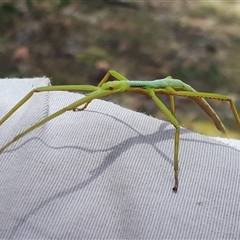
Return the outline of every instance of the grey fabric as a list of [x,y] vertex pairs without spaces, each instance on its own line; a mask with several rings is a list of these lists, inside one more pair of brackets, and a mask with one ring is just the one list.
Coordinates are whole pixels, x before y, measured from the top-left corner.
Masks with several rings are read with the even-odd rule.
[[[240,239],[240,183],[239,179],[240,161],[240,141],[225,139],[215,139],[181,128],[180,151],[180,183],[178,192],[173,194],[173,157],[174,127],[167,122],[125,109],[113,103],[95,99],[84,112],[69,111],[25,136],[0,154],[0,239],[7,239],[156,239]],[[6,122],[0,128],[0,142],[1,146],[22,131],[46,116],[82,97],[80,94],[67,92],[50,92],[48,93],[37,93]],[[0,79],[0,118],[32,88],[49,85],[49,79]]]

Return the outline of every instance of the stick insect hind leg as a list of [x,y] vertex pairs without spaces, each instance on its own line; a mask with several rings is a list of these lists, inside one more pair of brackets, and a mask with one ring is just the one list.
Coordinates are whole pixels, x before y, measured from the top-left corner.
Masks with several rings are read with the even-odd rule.
[[196,92],[180,91],[176,91],[176,94],[174,95],[186,97],[191,99],[199,105],[212,120],[214,123],[217,129],[221,132],[226,136],[227,136],[225,127],[215,112],[210,107],[210,105],[203,104],[202,105],[201,100],[206,98],[208,99],[212,99],[224,101],[229,102],[231,110],[236,121],[239,127],[240,127],[240,118],[235,105],[233,101],[229,96],[221,94],[210,93],[202,92]]

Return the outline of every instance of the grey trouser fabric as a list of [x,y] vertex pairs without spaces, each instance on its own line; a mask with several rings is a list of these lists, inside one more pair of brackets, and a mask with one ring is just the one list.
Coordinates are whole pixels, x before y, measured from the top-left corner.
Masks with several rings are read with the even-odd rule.
[[[176,194],[171,191],[174,183],[173,167],[174,127],[169,123],[121,107],[112,103],[95,99],[83,113],[70,111],[51,121],[22,138],[0,154],[0,239],[7,239],[128,239],[240,239],[240,233],[240,146],[239,141],[214,139],[181,128],[179,164],[179,189]],[[3,144],[34,123],[63,107],[79,99],[83,95],[66,92],[51,92],[49,93],[37,93],[8,120],[0,128],[0,144]],[[49,85],[48,78],[39,79],[0,79],[0,118],[32,88]]]

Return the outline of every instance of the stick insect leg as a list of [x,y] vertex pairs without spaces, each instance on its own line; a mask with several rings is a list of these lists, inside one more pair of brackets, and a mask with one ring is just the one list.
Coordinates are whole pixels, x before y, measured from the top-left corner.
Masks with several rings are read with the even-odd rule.
[[[111,76],[115,78],[115,79],[120,81],[123,80],[129,80],[121,74],[114,70],[109,70],[97,86],[97,87],[101,87],[104,83],[108,81]],[[91,101],[88,102],[84,104],[85,105],[79,108],[73,109],[73,111],[82,111],[87,108],[87,107],[90,103]]]
[[40,121],[29,128],[23,132],[19,134],[15,137],[9,142],[2,147],[0,149],[0,153],[1,153],[8,147],[13,143],[15,142],[30,132],[46,123],[51,120],[59,116],[67,111],[73,110],[79,106],[96,98],[102,97],[113,94],[117,91],[109,90],[107,90],[99,89],[89,94],[83,98],[77,101],[58,111]]
[[172,115],[175,116],[175,107],[174,96],[173,95],[169,95],[170,101],[170,106]]
[[177,90],[176,95],[181,96],[188,97],[197,103],[208,115],[213,121],[215,125],[218,130],[226,135],[227,135],[226,132],[225,128],[223,124],[215,112],[205,100],[204,98],[210,99],[214,99],[218,100],[225,101],[229,102],[231,109],[236,121],[240,128],[240,118],[235,105],[233,101],[229,96],[221,94],[208,93],[202,92],[192,92],[178,91]]
[[86,91],[95,91],[99,89],[99,87],[97,87],[89,85],[81,85],[83,86],[77,85],[68,85],[64,86],[53,86],[41,87],[34,89],[30,92],[15,105],[7,114],[3,116],[3,117],[0,121],[0,125],[1,125],[16,111],[26,102],[31,98],[34,93],[44,92],[55,91],[63,91],[61,90],[70,91],[77,91],[81,90]]
[[[169,110],[160,100],[155,94],[153,90],[149,90],[149,95],[161,110],[166,116],[169,120],[174,126],[176,130],[175,132],[174,151],[174,175],[175,183],[173,189],[174,192],[177,192],[178,188],[179,179],[178,178],[178,161],[179,147],[180,129],[180,125],[176,118],[174,116]],[[172,110],[173,112],[173,107]],[[174,104],[173,105],[174,107]]]

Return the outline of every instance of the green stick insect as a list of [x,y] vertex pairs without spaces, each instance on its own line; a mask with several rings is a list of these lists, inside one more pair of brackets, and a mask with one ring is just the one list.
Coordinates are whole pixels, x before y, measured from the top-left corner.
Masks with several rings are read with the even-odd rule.
[[[179,183],[178,174],[178,161],[180,134],[180,125],[175,116],[175,107],[174,96],[180,96],[189,98],[199,105],[203,110],[212,120],[218,130],[227,136],[225,128],[219,117],[204,98],[212,99],[216,99],[229,102],[232,112],[240,128],[240,119],[235,105],[230,97],[226,95],[212,93],[198,92],[193,89],[190,85],[186,84],[180,80],[169,77],[162,79],[150,81],[141,81],[129,80],[119,73],[111,69],[104,77],[97,86],[87,85],[77,85],[55,86],[40,87],[35,89],[30,92],[9,111],[0,121],[0,125],[4,123],[11,115],[27,101],[29,100],[34,93],[56,91],[89,91],[91,92],[81,99],[58,111],[35,124],[16,136],[11,141],[4,143],[0,150],[1,154],[6,148],[30,132],[67,111],[82,111],[87,108],[88,104],[95,99],[111,95],[120,92],[132,92],[148,96],[154,101],[170,122],[175,127],[174,148],[174,175],[175,183],[173,188],[173,192],[177,192]],[[170,111],[156,95],[157,94],[161,94],[168,95],[170,99]],[[111,76],[116,79],[113,81],[108,81]]]

